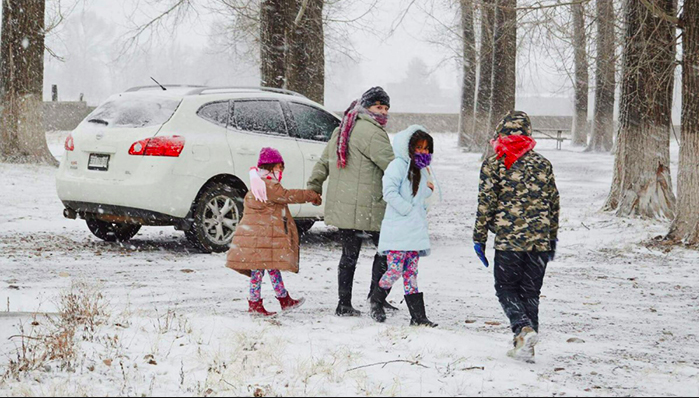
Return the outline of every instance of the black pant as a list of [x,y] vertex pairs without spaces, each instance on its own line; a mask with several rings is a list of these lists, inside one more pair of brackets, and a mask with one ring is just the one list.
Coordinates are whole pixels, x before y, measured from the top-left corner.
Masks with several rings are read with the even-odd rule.
[[532,327],[535,331],[539,332],[539,311],[540,295],[549,258],[549,252],[516,252],[496,251],[494,268],[496,292],[503,309],[510,321],[513,332],[518,335],[523,327]]
[[[367,232],[355,230],[347,230],[341,229],[339,232],[340,240],[343,247],[343,251],[338,270],[338,291],[340,304],[351,306],[353,281],[357,263],[364,238],[371,238],[374,244],[378,247],[380,232]],[[369,293],[370,294],[378,283],[387,270],[387,263],[386,256],[382,256],[377,253],[374,258],[372,273],[372,280]]]

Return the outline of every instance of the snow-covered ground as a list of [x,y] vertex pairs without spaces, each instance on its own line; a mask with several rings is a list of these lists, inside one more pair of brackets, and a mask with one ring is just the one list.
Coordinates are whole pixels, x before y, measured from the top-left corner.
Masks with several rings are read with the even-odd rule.
[[[110,320],[95,331],[96,339],[79,343],[79,360],[71,372],[52,367],[0,383],[0,395],[313,395],[532,395],[699,396],[699,253],[677,248],[666,251],[642,243],[667,231],[669,223],[615,218],[599,211],[609,189],[613,159],[610,155],[583,154],[567,145],[559,152],[551,141],[540,142],[538,150],[553,162],[562,198],[562,226],[557,261],[550,265],[542,295],[542,337],[535,366],[518,363],[504,356],[511,343],[507,323],[494,294],[492,269],[484,269],[472,252],[471,235],[476,205],[479,155],[461,153],[454,148],[455,135],[438,135],[435,167],[445,198],[430,212],[434,255],[421,261],[419,283],[426,296],[428,316],[441,326],[434,330],[407,327],[409,317],[398,288],[388,298],[402,310],[380,326],[367,317],[343,320],[332,315],[336,304],[336,269],[341,250],[334,230],[319,224],[303,239],[301,273],[284,277],[292,296],[305,296],[307,304],[298,311],[267,320],[253,319],[246,314],[247,280],[224,267],[224,254],[198,254],[173,228],[143,228],[133,241],[124,245],[104,243],[91,235],[82,221],[65,220],[55,190],[53,168],[0,164],[0,312],[0,335],[0,374],[13,354],[19,323],[31,323],[30,312],[55,313],[57,297],[75,281],[84,281],[99,289],[109,304]],[[366,312],[372,250],[366,247],[359,262],[355,286],[355,305]],[[269,309],[279,309],[267,280],[262,291]],[[61,153],[61,134],[50,134],[51,150]],[[584,343],[568,343],[571,338],[582,339]]]

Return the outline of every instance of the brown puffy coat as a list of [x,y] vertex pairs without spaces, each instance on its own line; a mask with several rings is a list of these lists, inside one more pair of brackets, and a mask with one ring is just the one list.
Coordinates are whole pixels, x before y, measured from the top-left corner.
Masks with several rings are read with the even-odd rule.
[[290,214],[288,204],[299,204],[311,202],[319,198],[318,194],[310,190],[285,190],[278,181],[265,179],[268,201],[264,203],[256,200],[250,191],[246,196],[244,202],[244,215],[235,233],[230,249],[227,254],[227,267],[249,276],[251,270],[267,270],[271,269],[299,273],[299,238],[297,228],[293,218]]

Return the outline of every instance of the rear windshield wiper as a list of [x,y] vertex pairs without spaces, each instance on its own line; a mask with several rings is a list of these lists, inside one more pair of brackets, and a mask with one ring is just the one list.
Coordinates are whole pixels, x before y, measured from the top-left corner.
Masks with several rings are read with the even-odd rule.
[[108,126],[109,124],[110,123],[106,121],[101,119],[93,118],[94,119],[89,119],[88,122],[91,123],[104,124],[102,125]]

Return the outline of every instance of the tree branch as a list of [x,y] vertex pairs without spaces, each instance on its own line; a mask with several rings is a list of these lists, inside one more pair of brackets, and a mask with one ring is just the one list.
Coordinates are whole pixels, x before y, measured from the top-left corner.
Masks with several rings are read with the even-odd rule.
[[303,0],[302,4],[296,17],[294,21],[294,27],[298,27],[303,17],[308,5],[309,1],[310,0]]
[[668,14],[662,9],[655,4],[648,0],[640,0],[643,5],[652,13],[657,17],[662,19],[676,26],[680,26],[680,20],[677,16],[673,16]]
[[393,360],[391,361],[374,363],[374,364],[365,365],[349,369],[345,372],[348,372],[360,369],[376,366],[382,365],[383,368],[389,364],[396,363],[407,363],[414,366],[419,366],[426,369],[430,369],[428,367],[421,364],[417,361],[401,360]]

